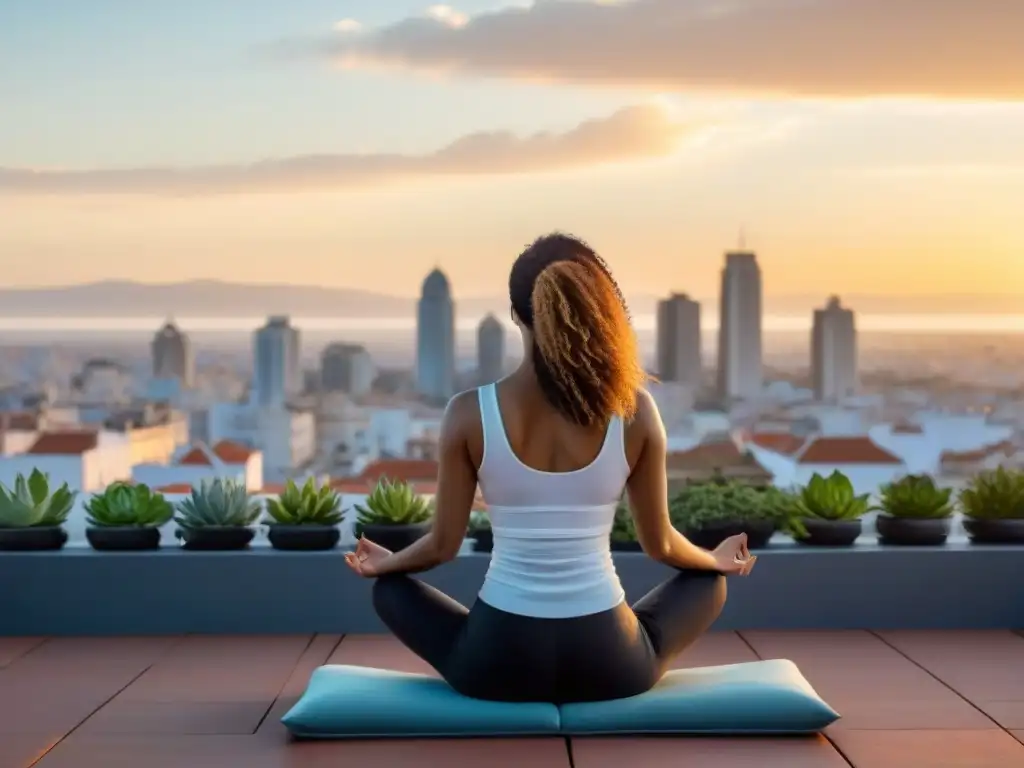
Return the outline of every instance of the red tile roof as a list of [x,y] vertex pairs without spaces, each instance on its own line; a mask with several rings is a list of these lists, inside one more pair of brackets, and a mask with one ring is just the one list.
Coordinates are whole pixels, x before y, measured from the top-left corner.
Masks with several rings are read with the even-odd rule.
[[723,469],[734,468],[750,468],[765,471],[763,467],[751,453],[742,449],[733,440],[715,440],[699,444],[685,451],[670,451],[666,458],[667,469],[678,471]]
[[979,462],[998,454],[1009,457],[1019,450],[1011,441],[1001,441],[1001,442],[989,445],[973,451],[958,452],[954,451],[943,451],[940,458],[944,462],[960,462],[964,463]]
[[416,459],[383,459],[370,463],[363,471],[359,477],[374,481],[378,480],[382,477],[408,482],[423,480],[436,481],[439,466],[437,461]]
[[180,458],[177,463],[180,466],[212,466],[212,462],[201,446],[195,446]]
[[247,446],[231,441],[223,440],[216,443],[212,449],[213,453],[223,462],[227,464],[245,464],[255,451]]
[[188,483],[172,483],[165,485],[156,487],[152,490],[166,494],[190,494],[194,487]]
[[0,415],[0,425],[5,429],[20,431],[36,431],[39,427],[40,418],[38,414],[30,412],[7,412]]
[[98,443],[98,433],[94,431],[77,430],[73,431],[50,432],[42,434],[25,453],[34,455],[80,455],[97,447]]
[[765,433],[755,433],[748,438],[748,442],[770,451],[785,455],[795,455],[806,443],[808,438],[786,433]]
[[817,437],[799,454],[798,463],[802,465],[851,465],[896,465],[904,463],[900,458],[879,446],[866,436],[857,436],[853,437]]

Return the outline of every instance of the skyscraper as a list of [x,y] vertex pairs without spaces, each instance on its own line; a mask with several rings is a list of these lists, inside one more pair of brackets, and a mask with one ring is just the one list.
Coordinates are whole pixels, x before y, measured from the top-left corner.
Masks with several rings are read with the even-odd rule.
[[755,398],[763,390],[762,333],[762,283],[761,272],[754,253],[745,251],[727,252],[721,280],[719,341],[718,356],[718,388],[720,397],[727,400]]
[[286,316],[271,316],[263,327],[254,333],[254,372],[252,392],[252,403],[263,406],[284,406],[291,396],[298,394],[302,384],[302,374],[300,366],[300,338],[298,329],[294,328]]
[[505,330],[499,320],[492,314],[488,314],[479,324],[477,332],[477,352],[479,385],[487,384],[495,382],[502,377],[504,369],[505,349]]
[[194,360],[189,338],[169,319],[156,334],[151,345],[154,377],[160,379],[176,379],[184,386],[191,386],[194,372]]
[[658,376],[662,381],[685,384],[693,390],[699,389],[702,376],[701,337],[701,305],[684,294],[673,293],[666,299],[659,301],[657,309],[656,348],[656,365]]
[[854,310],[842,307],[839,297],[832,296],[825,307],[814,311],[811,346],[813,388],[817,399],[821,401],[836,402],[855,394],[858,388],[857,334]]
[[335,343],[327,346],[321,356],[321,384],[324,391],[331,392],[338,391],[358,396],[368,393],[371,389],[376,375],[376,371],[371,357],[363,345]]
[[455,377],[455,311],[448,279],[439,269],[434,269],[424,281],[418,306],[417,329],[416,384],[418,393],[427,398],[438,400],[446,399],[454,395]]

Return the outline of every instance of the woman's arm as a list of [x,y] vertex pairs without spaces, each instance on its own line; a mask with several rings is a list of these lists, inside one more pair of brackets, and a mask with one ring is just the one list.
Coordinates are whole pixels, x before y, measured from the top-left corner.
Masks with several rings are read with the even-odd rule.
[[433,523],[429,532],[410,546],[383,559],[376,568],[377,575],[423,572],[455,558],[464,540],[477,488],[477,470],[468,449],[468,435],[479,417],[478,396],[474,389],[457,395],[450,401],[443,417],[439,439],[439,472]]
[[663,423],[654,400],[648,392],[641,390],[636,417],[629,427],[630,434],[641,442],[640,452],[627,483],[627,491],[639,541],[644,552],[657,561],[676,568],[685,569],[716,570],[720,565],[711,553],[696,546],[674,528],[669,517],[666,461],[667,457],[667,439]]

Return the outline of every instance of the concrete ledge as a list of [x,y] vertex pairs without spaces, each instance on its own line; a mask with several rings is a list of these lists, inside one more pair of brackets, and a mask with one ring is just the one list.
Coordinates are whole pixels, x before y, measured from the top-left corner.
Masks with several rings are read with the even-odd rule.
[[[135,635],[180,633],[372,633],[384,630],[370,606],[370,583],[352,574],[344,563],[342,550],[320,553],[289,553],[260,548],[237,553],[203,553],[169,549],[145,553],[99,553],[85,548],[49,553],[0,553],[0,635]],[[760,551],[757,568],[749,579],[731,579],[729,601],[716,629],[1024,629],[1024,546],[973,547],[961,542],[933,548],[886,548],[866,542],[846,551],[779,545]],[[489,555],[470,553],[422,577],[468,606],[472,603],[489,563]],[[635,600],[670,574],[669,570],[641,554],[615,553],[615,562],[630,600]]]

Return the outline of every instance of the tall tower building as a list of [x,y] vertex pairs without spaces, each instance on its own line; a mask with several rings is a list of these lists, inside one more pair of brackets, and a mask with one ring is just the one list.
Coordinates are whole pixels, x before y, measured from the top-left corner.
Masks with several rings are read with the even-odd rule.
[[338,343],[327,345],[321,356],[321,385],[323,390],[329,392],[343,392],[357,396],[364,395],[370,391],[376,376],[376,369],[369,353],[362,345]]
[[502,377],[504,371],[505,351],[505,330],[499,320],[492,314],[488,314],[479,324],[477,332],[477,361],[479,384],[487,384],[495,382]]
[[814,311],[811,343],[812,375],[815,396],[819,401],[836,402],[856,394],[858,387],[857,336],[854,310],[843,307],[839,298],[832,296],[825,307]]
[[182,332],[169,320],[155,335],[151,345],[154,377],[160,379],[176,379],[184,386],[191,386],[194,373],[194,360],[189,337]]
[[754,253],[746,251],[727,252],[721,279],[719,342],[718,349],[718,391],[722,399],[747,399],[757,397],[763,389],[762,311],[762,282],[761,271]]
[[291,326],[287,316],[271,316],[263,327],[254,333],[254,372],[252,392],[252,403],[263,406],[284,406],[289,398],[299,393],[303,381],[300,363],[300,338],[298,329]]
[[695,391],[700,387],[702,376],[701,337],[701,305],[684,294],[673,293],[666,299],[659,301],[657,309],[656,344],[656,366],[659,378],[665,382],[683,383]]
[[435,269],[427,277],[422,286],[421,297],[418,304],[417,331],[416,386],[419,394],[425,397],[438,400],[450,398],[454,394],[455,380],[455,310],[448,279],[439,269]]

